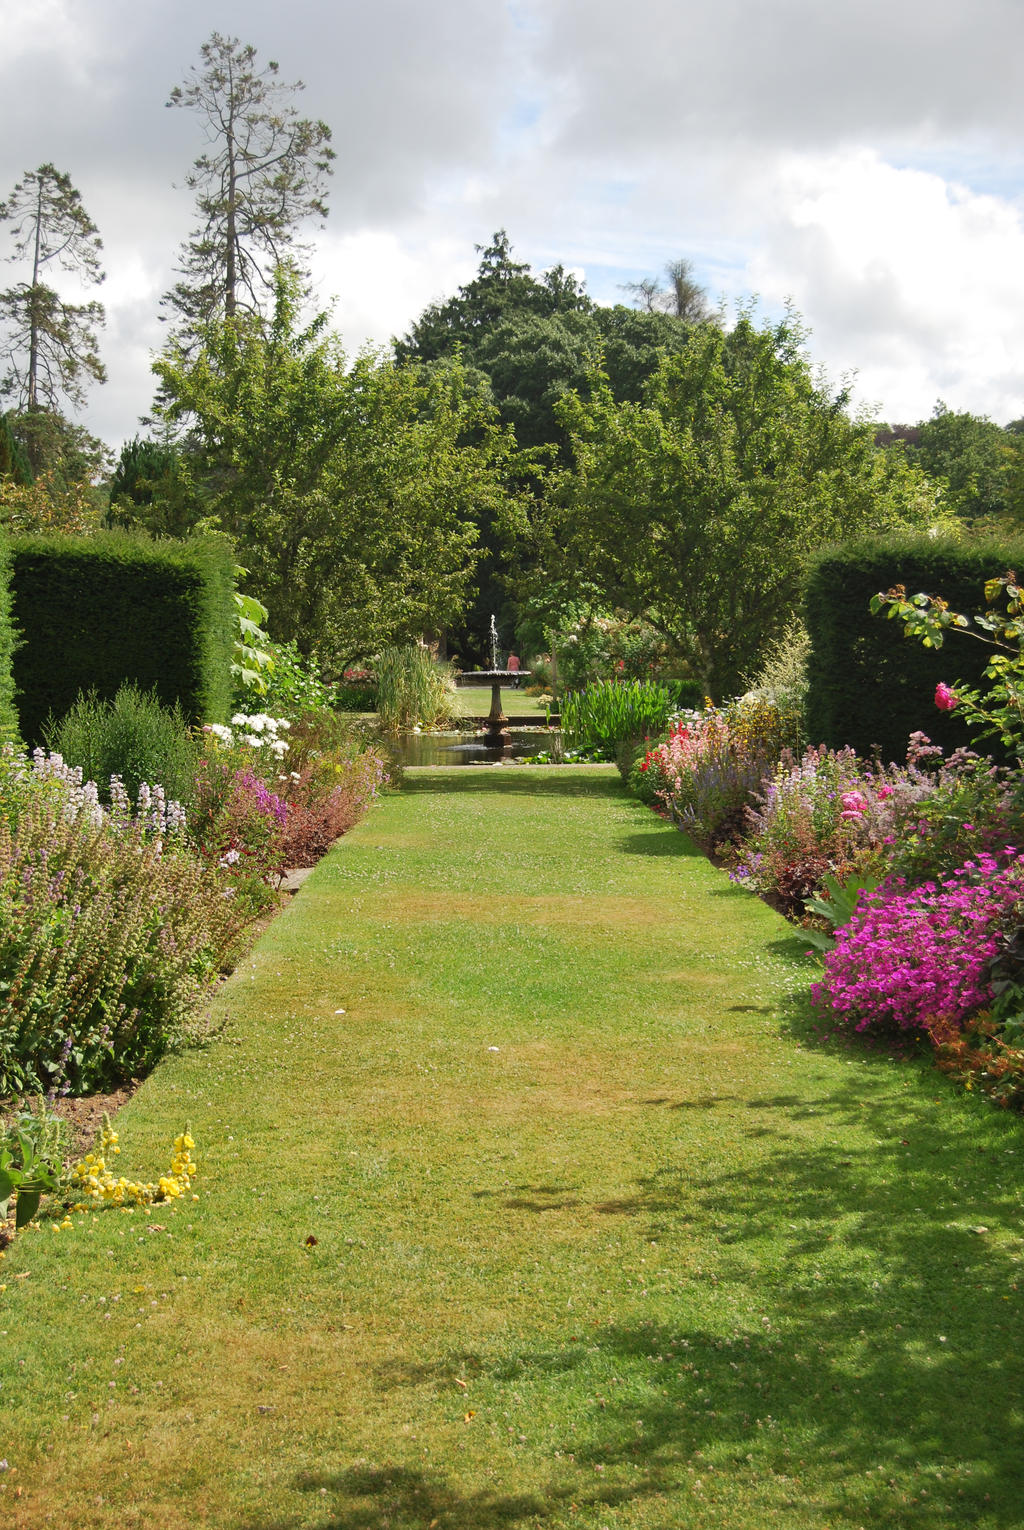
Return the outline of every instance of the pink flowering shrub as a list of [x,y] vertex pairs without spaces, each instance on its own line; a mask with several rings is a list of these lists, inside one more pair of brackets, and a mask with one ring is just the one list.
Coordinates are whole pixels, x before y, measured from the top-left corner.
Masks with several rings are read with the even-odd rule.
[[823,746],[807,748],[798,762],[787,752],[775,773],[756,794],[747,811],[747,830],[732,878],[773,899],[789,914],[803,915],[805,901],[822,888],[825,877],[831,874],[844,881],[854,870],[869,869],[885,861],[912,807],[934,790],[934,777],[916,762],[904,767],[868,767],[850,748],[834,751]]
[[741,827],[746,804],[759,785],[768,765],[764,755],[749,748],[748,741],[737,733],[726,716],[711,707],[702,714],[689,714],[674,724],[667,739],[653,749],[634,768],[632,779],[643,778],[640,794],[645,800],[661,802],[675,822],[700,842],[712,848],[735,837]]
[[849,922],[837,929],[835,949],[826,955],[823,981],[811,990],[815,1003],[859,1031],[880,1028],[933,1031],[946,1036],[992,999],[990,968],[1019,920],[1024,902],[1024,858],[1009,846],[1002,859],[983,854],[942,881],[910,888],[901,880],[890,880],[863,897]]
[[190,817],[190,836],[203,861],[226,870],[235,886],[257,902],[267,901],[258,888],[269,882],[284,863],[281,842],[288,815],[286,800],[268,787],[250,768],[234,768],[215,757],[202,762],[197,779],[195,804]]

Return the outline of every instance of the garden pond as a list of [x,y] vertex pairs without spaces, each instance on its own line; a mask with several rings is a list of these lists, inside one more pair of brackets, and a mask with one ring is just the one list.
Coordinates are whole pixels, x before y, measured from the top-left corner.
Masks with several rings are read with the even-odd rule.
[[496,764],[503,760],[520,759],[560,746],[561,736],[559,729],[538,728],[514,728],[510,730],[511,744],[504,749],[489,748],[478,731],[407,733],[401,735],[396,743],[399,762],[405,767],[448,765]]

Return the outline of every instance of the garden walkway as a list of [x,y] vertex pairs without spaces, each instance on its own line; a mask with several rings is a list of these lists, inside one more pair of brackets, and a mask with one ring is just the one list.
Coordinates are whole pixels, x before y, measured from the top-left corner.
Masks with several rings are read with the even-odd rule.
[[152,1174],[187,1117],[197,1142],[200,1199],[170,1211],[96,1214],[67,1231],[23,1234],[0,1267],[0,1525],[182,1530],[494,1530],[500,1526],[622,1530],[1020,1527],[1022,1516],[1021,1123],[951,1088],[928,1068],[818,1039],[805,1006],[813,965],[783,921],[713,868],[681,836],[628,798],[605,768],[418,771],[332,852],[222,992],[216,1012],[228,1022],[206,1049],[166,1060],[118,1118],[126,1171]]

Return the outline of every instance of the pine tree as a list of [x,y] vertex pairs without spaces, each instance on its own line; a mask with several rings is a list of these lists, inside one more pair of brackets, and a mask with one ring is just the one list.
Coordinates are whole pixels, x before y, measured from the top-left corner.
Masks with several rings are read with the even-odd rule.
[[181,279],[165,297],[164,304],[176,314],[180,331],[191,335],[212,318],[233,316],[238,309],[260,312],[273,296],[274,269],[295,257],[297,225],[311,217],[326,218],[325,180],[331,169],[330,129],[322,122],[300,117],[289,97],[304,87],[300,80],[290,85],[277,81],[278,63],[270,61],[262,72],[256,69],[256,48],[214,32],[201,49],[201,66],[194,66],[187,81],[171,91],[167,106],[189,108],[200,116],[210,148],[196,159],[185,184],[195,192],[199,223],[182,250]]
[[27,264],[26,279],[0,293],[0,354],[8,363],[8,371],[0,380],[0,392],[15,399],[17,406],[31,414],[40,411],[57,413],[62,398],[77,406],[84,402],[84,380],[105,381],[106,373],[98,354],[94,327],[104,322],[104,310],[98,302],[75,304],[67,301],[44,279],[58,268],[75,273],[81,280],[98,284],[105,278],[100,263],[101,239],[68,175],[48,163],[24,175],[5,202],[0,203],[0,223],[7,223],[15,249],[9,260]]

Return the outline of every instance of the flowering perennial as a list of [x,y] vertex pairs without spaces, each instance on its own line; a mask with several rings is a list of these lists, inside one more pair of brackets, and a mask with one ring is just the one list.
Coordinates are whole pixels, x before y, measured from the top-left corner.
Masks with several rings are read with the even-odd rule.
[[154,1182],[132,1181],[123,1176],[116,1176],[108,1166],[108,1159],[120,1155],[119,1136],[104,1113],[98,1148],[73,1165],[69,1172],[72,1192],[81,1197],[79,1209],[83,1209],[90,1204],[145,1205],[177,1199],[190,1190],[198,1167],[190,1154],[196,1144],[187,1129],[174,1139],[172,1163],[168,1171]]
[[983,853],[938,884],[932,880],[909,890],[901,878],[884,883],[875,891],[864,896],[850,921],[836,931],[836,948],[825,957],[825,979],[812,990],[815,1003],[851,1023],[858,1032],[883,1025],[947,1033],[992,999],[987,973],[1006,936],[1017,925],[1024,900],[1024,857],[1009,845],[1000,858]]

